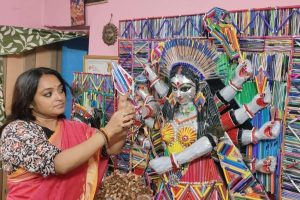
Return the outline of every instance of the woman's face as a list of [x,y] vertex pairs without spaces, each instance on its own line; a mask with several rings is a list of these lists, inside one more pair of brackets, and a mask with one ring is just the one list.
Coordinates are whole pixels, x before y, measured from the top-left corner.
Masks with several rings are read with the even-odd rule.
[[178,74],[175,75],[175,76],[171,78],[171,80],[172,92],[176,101],[177,102],[182,105],[184,105],[188,103],[193,101],[194,97],[195,97],[196,91],[195,83],[193,82],[184,75]]
[[37,90],[32,103],[31,106],[33,107],[32,109],[32,113],[35,117],[50,118],[55,118],[60,115],[64,113],[65,107],[65,102],[66,98],[65,93],[63,89],[63,85],[55,75],[45,74],[41,76],[41,77],[38,84]]

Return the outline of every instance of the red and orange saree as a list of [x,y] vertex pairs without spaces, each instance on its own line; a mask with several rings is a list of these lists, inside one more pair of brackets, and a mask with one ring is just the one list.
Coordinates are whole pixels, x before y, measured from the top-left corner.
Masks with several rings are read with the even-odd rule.
[[[99,151],[84,164],[70,172],[64,175],[52,175],[45,177],[35,173],[28,172],[21,168],[8,176],[8,191],[7,200],[29,199],[34,200],[44,200],[48,199],[55,200],[75,200],[79,199],[86,200],[93,200],[98,185],[101,181],[107,167],[108,159],[100,158]],[[61,120],[58,125],[54,133],[48,141],[62,150],[67,149],[84,141],[95,133],[96,129],[90,127],[82,123],[65,120]]]

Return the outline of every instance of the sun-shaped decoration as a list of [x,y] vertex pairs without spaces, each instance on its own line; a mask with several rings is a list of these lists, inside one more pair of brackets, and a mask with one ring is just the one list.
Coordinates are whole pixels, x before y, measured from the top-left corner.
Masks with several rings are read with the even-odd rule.
[[109,45],[108,46],[112,45],[117,41],[118,31],[117,27],[113,24],[111,23],[109,23],[104,26],[102,34],[102,38],[105,44]]
[[183,145],[186,147],[190,146],[192,144],[196,141],[197,137],[196,131],[193,129],[189,127],[184,127],[180,129],[179,130],[177,136],[177,140]]
[[161,129],[162,139],[162,140],[166,142],[168,144],[172,143],[174,140],[174,131],[172,125],[169,123],[168,123]]

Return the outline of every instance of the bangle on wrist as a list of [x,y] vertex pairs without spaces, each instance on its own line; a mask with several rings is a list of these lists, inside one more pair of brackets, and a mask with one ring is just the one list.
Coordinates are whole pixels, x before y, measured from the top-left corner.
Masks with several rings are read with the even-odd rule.
[[103,147],[108,145],[108,142],[104,134],[102,133],[104,132],[99,131],[98,134],[102,136],[103,136],[104,142],[104,146]]
[[109,154],[108,154],[106,146],[104,145],[101,150],[101,157],[105,158],[109,157]]
[[102,134],[105,138],[106,142],[105,143],[106,146],[109,146],[109,140],[107,132],[106,133],[105,129],[101,128],[99,130],[101,134],[102,132]]
[[230,79],[229,84],[235,91],[241,91],[242,89],[243,88],[236,85],[232,82],[232,79],[231,81]]
[[213,136],[209,134],[206,134],[202,136],[206,136],[211,144],[213,150],[217,145],[213,137],[211,137]]
[[254,116],[255,115],[251,112],[246,104],[244,104],[243,107],[244,108],[246,112],[250,119],[251,117],[251,120]]
[[154,80],[150,82],[150,87],[153,87],[153,85],[156,85],[154,84],[160,80],[158,76],[154,79]]
[[256,128],[254,126],[251,133],[251,140],[253,144],[257,144],[257,141],[255,137]]
[[254,173],[256,172],[256,165],[255,167],[256,163],[256,158],[253,158],[250,162],[249,164],[250,170],[253,174]]
[[174,157],[174,156],[173,152],[170,156],[172,167],[173,171],[176,172],[180,167],[178,163]]

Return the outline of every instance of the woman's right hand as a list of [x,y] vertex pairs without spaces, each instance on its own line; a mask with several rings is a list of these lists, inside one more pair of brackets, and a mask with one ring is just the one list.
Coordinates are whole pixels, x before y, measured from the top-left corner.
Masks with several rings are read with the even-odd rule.
[[133,109],[129,108],[124,108],[119,110],[114,113],[109,121],[105,127],[106,128],[104,128],[108,135],[109,139],[109,140],[115,135],[129,128],[133,123],[133,118],[135,117],[135,113]]
[[122,133],[126,134],[128,132],[124,130],[126,130],[133,124],[133,120],[135,117],[135,111],[134,107],[129,100],[129,92],[124,95],[119,96],[118,103],[118,110],[114,113],[104,129],[106,130],[109,138],[109,141],[113,136],[122,132]]
[[119,95],[118,102],[118,110],[129,108],[127,109],[134,109],[134,107],[132,103],[129,98],[130,94],[128,93],[124,94],[126,95]]

